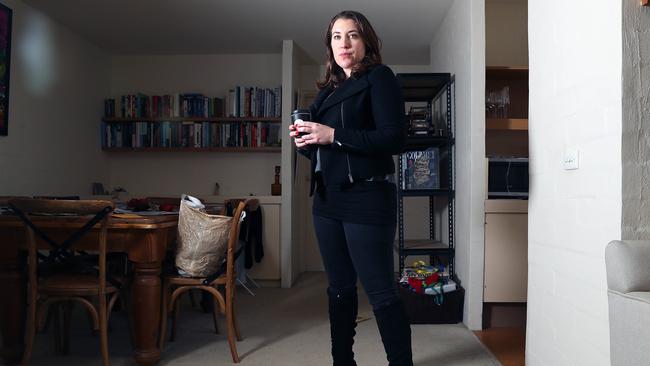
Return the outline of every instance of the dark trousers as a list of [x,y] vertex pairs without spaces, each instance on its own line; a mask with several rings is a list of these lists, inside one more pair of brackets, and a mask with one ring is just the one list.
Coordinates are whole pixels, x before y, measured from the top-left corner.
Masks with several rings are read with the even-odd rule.
[[356,284],[358,276],[374,310],[395,302],[399,299],[394,279],[393,246],[396,224],[388,225],[373,225],[342,222],[338,220],[314,215],[314,226],[323,262],[327,273],[329,284],[328,293],[345,296],[357,293]]
[[372,225],[343,222],[339,220],[314,215],[314,225],[322,258],[327,272],[329,285],[328,294],[332,346],[333,366],[356,366],[353,350],[357,311],[356,281],[358,276],[373,308],[377,323],[390,366],[412,366],[411,335],[409,323],[395,285],[393,269],[393,247],[396,225]]

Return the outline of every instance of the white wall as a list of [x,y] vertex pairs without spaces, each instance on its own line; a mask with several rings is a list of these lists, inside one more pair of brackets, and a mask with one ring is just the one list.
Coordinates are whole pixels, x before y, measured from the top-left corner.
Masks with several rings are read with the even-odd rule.
[[[528,311],[526,346],[526,365],[609,365],[608,311],[604,251],[608,241],[621,238],[621,56],[622,45],[621,2],[606,0],[579,2],[559,0],[531,0],[529,6],[530,117],[529,123],[530,163]],[[574,148],[579,149],[579,169],[567,171],[561,167],[565,151]]]
[[[274,166],[280,165],[280,153],[244,153],[201,152],[197,153],[107,153],[111,174],[110,187],[122,186],[132,195],[146,195],[150,194],[173,195],[192,193],[199,196],[213,194],[215,181],[220,184],[220,195],[270,195],[270,187],[274,180]],[[237,85],[248,86],[278,87],[282,81],[281,54],[200,55],[152,56],[114,56],[111,60],[111,80],[110,95],[115,97],[124,94],[139,92],[151,95],[157,94],[195,92],[211,96],[225,97],[229,89]]]
[[99,133],[99,124],[103,111],[103,98],[109,89],[107,56],[104,52],[20,1],[7,0],[2,3],[13,9],[13,27],[10,74],[9,117],[9,127],[8,136],[0,136],[0,195],[54,195],[91,194],[91,182],[106,182],[108,178],[105,160],[100,152]]
[[486,18],[485,22],[486,28],[486,66],[528,66],[527,7],[527,0],[486,0],[485,7]]
[[647,141],[650,141],[650,114],[646,111],[650,95],[648,87],[650,83],[650,44],[647,39],[646,33],[650,26],[649,8],[641,8],[636,1],[625,1],[623,5],[623,99],[622,152],[623,170],[622,239],[639,239],[646,240],[650,239],[650,223],[648,219],[650,215],[650,193],[647,188],[648,167],[650,160]]
[[464,323],[471,329],[481,329],[482,323],[483,266],[484,256],[483,244],[484,238],[484,208],[483,203],[485,199],[484,185],[485,127],[484,102],[485,84],[485,17],[484,0],[455,0],[431,44],[431,70],[437,72],[450,72],[455,74],[456,121],[455,200],[455,256],[456,272],[466,291],[464,310]]

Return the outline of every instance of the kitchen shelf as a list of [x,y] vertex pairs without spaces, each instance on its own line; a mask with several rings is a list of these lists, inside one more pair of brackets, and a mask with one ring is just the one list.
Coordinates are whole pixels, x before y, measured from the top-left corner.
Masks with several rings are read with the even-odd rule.
[[486,118],[486,130],[509,130],[524,131],[528,130],[528,119],[522,119],[510,118],[498,119]]
[[490,66],[486,68],[486,79],[503,79],[507,80],[512,79],[518,80],[523,79],[528,79],[529,71],[527,67],[498,66]]
[[486,104],[485,147],[486,157],[504,156],[527,157],[529,148],[528,143],[529,82],[528,78],[529,74],[527,67],[507,67],[486,67]]

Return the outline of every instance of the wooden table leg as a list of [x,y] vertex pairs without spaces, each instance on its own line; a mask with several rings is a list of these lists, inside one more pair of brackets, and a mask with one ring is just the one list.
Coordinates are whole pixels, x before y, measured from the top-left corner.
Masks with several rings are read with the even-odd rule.
[[2,333],[2,349],[1,354],[4,361],[8,365],[20,363],[24,349],[24,337],[26,310],[26,278],[24,270],[25,262],[25,258],[17,253],[10,257],[5,256],[9,253],[5,253],[0,260],[0,292],[2,296],[0,299],[0,330]]
[[160,358],[160,350],[158,347],[158,336],[160,319],[161,303],[161,282],[160,278],[161,266],[161,262],[145,263],[134,262],[134,275],[132,291],[133,305],[133,310],[135,353],[134,358],[139,365],[152,365],[158,362]]

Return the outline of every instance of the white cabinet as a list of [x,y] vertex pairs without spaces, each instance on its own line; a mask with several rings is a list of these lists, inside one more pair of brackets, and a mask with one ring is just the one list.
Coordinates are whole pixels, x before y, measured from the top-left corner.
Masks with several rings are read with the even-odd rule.
[[527,302],[527,206],[528,200],[485,200],[485,252],[484,287],[484,302]]
[[264,256],[260,263],[254,262],[253,267],[248,271],[248,275],[255,280],[262,280],[279,281],[281,277],[280,264],[280,203],[278,198],[277,203],[275,203],[261,200],[264,236],[263,235]]

